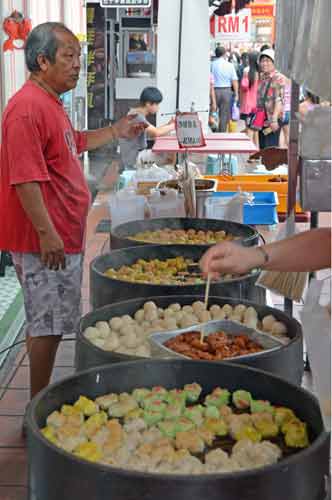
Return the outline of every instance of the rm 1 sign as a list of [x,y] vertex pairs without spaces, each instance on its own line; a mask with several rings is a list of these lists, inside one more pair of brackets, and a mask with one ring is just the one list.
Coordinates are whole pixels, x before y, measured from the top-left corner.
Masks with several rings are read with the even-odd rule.
[[235,14],[236,13],[224,16],[214,16],[214,20],[211,22],[212,34],[215,37],[216,41],[243,42],[251,42],[251,9],[244,9]]

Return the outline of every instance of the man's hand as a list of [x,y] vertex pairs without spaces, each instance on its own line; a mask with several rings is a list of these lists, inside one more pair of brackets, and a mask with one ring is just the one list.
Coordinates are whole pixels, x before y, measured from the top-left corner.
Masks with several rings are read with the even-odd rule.
[[168,121],[167,125],[171,125],[175,126],[175,118],[173,117]]
[[247,248],[231,242],[223,242],[225,243],[220,243],[209,249],[201,259],[200,266],[205,275],[211,273],[213,278],[218,278],[220,274],[228,274],[228,273],[240,275],[244,274],[253,269],[264,264],[264,257],[261,252],[254,247],[250,248]]
[[64,243],[55,230],[39,235],[41,254],[41,259],[44,265],[50,269],[53,270],[65,269],[66,265],[64,249]]
[[137,115],[132,114],[122,118],[117,122],[112,125],[112,129],[115,134],[116,138],[132,139],[141,134],[149,125],[143,122],[138,122],[140,123],[135,122]]

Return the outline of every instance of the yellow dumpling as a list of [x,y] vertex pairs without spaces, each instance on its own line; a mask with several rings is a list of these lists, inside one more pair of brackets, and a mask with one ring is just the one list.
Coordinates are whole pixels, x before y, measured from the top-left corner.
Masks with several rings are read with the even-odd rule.
[[99,412],[99,406],[93,401],[84,396],[80,396],[80,398],[75,402],[74,407],[74,408],[78,409],[83,412],[85,416],[91,416]]
[[42,433],[45,438],[54,444],[57,444],[57,441],[53,427],[47,426],[41,430]]
[[74,451],[74,454],[79,457],[92,462],[96,462],[102,459],[102,453],[100,449],[96,444],[97,443],[89,442],[88,443],[84,443],[79,445]]

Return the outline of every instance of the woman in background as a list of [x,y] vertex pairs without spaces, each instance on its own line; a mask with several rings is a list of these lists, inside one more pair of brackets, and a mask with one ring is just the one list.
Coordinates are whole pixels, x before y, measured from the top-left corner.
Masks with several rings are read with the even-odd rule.
[[258,57],[258,52],[249,52],[248,59],[249,64],[244,70],[240,88],[240,118],[246,122],[246,133],[255,144],[258,145],[258,132],[249,128],[249,123],[250,117],[257,104],[257,96],[259,76]]

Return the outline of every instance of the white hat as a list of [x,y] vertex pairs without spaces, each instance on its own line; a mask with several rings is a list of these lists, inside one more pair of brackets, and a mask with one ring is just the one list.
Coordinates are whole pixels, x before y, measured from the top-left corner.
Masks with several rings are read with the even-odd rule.
[[259,63],[261,59],[264,56],[269,57],[274,63],[275,57],[275,51],[272,49],[266,49],[260,53],[259,58]]

